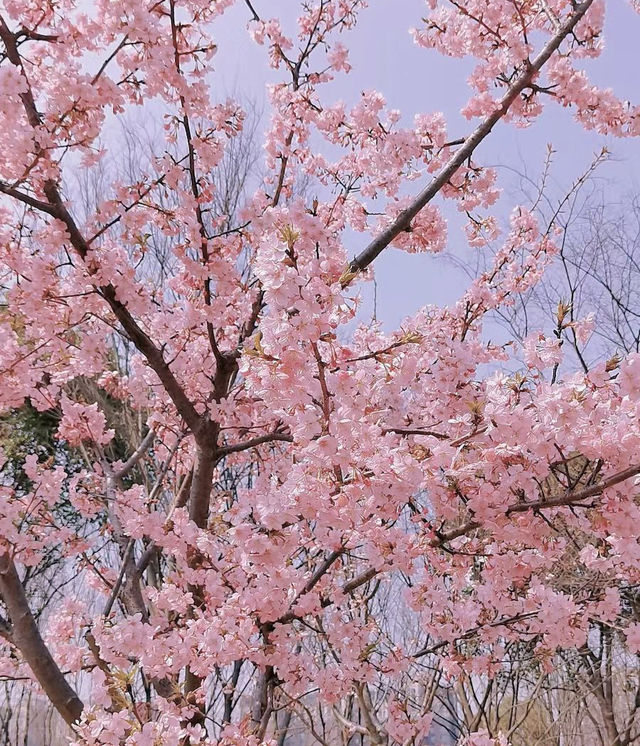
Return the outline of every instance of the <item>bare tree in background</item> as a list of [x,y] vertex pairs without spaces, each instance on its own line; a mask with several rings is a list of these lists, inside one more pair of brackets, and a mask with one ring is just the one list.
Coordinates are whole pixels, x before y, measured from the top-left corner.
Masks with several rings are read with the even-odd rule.
[[[542,325],[562,340],[567,359],[566,368],[576,367],[586,372],[594,364],[617,355],[640,351],[640,197],[631,191],[615,197],[609,196],[609,184],[601,175],[601,167],[609,158],[606,149],[600,152],[564,195],[554,200],[550,195],[549,182],[553,168],[553,152],[550,148],[541,176],[536,181],[525,173],[519,174],[519,190],[544,223],[559,231],[556,241],[559,247],[559,254],[554,264],[548,269],[542,282],[517,298],[511,308],[500,312],[500,321],[521,341],[534,329]],[[594,329],[589,341],[581,342],[570,323],[593,316]]]

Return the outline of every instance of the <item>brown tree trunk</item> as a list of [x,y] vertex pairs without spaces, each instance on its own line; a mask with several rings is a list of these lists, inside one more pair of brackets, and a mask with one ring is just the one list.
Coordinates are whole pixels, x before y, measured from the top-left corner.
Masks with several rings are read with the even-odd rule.
[[74,689],[69,685],[42,638],[28,604],[22,583],[19,577],[14,563],[6,553],[0,556],[0,595],[6,607],[11,623],[11,640],[31,669],[36,679],[52,704],[69,725],[79,720],[83,710],[83,704]]

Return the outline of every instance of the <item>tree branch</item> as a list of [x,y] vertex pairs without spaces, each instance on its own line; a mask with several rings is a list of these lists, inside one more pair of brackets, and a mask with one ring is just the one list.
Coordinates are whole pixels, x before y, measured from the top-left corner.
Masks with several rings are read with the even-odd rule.
[[149,449],[155,437],[155,432],[151,429],[150,429],[136,450],[123,465],[121,468],[114,473],[114,478],[119,480],[127,476]]
[[28,194],[17,189],[2,181],[0,181],[0,193],[7,195],[20,202],[39,211],[46,213],[54,217],[57,217],[56,210],[48,203],[37,199]]
[[217,456],[225,456],[234,453],[244,451],[262,444],[276,441],[289,442],[293,442],[293,438],[290,434],[274,432],[253,438],[245,442],[224,446],[217,449]]
[[[640,465],[635,465],[613,475],[597,483],[579,490],[568,490],[562,496],[551,499],[516,503],[507,507],[504,515],[508,516],[517,513],[574,505],[581,503],[582,501],[601,494],[607,489],[640,474]],[[429,543],[433,548],[438,547],[468,533],[473,530],[482,527],[482,523],[476,520],[471,520],[457,528],[445,533],[440,533]]]
[[537,612],[525,612],[506,618],[502,618],[490,623],[478,625],[452,640],[443,640],[429,647],[426,647],[413,654],[413,658],[417,659],[436,652],[454,642],[466,640],[483,630],[503,626],[528,619],[537,615]]
[[11,621],[11,641],[20,652],[50,701],[69,726],[79,720],[83,709],[83,704],[77,694],[68,683],[41,636],[27,601],[22,583],[19,577],[14,563],[7,554],[1,554],[0,559],[0,593]]
[[563,41],[573,30],[593,3],[593,0],[584,0],[558,29],[554,36],[550,39],[533,61],[529,63],[516,79],[492,113],[465,139],[464,143],[430,183],[397,218],[359,254],[353,259],[343,277],[343,286],[348,285],[357,273],[369,266],[386,247],[401,233],[409,228],[413,219],[440,191],[456,172],[473,153],[480,143],[489,135],[493,128],[505,115],[521,93],[530,86],[534,77],[558,49]]
[[506,515],[548,508],[572,505],[601,494],[605,490],[622,482],[636,475],[640,474],[640,465],[636,465],[615,474],[597,483],[579,490],[570,490],[560,497],[552,499],[543,499],[531,502],[516,503],[507,508]]

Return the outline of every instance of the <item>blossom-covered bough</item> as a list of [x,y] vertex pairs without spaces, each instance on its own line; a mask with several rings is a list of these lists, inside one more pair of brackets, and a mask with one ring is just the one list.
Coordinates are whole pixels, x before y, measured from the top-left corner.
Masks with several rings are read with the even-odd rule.
[[[24,461],[25,482],[2,476],[0,514],[1,671],[5,678],[31,678],[70,727],[69,738],[79,744],[284,744],[291,732],[321,743],[420,744],[437,714],[433,668],[443,677],[496,676],[515,646],[523,646],[544,671],[558,649],[581,650],[596,624],[618,634],[631,657],[640,650],[640,622],[634,615],[639,553],[636,475],[640,474],[640,357],[634,355],[560,377],[560,337],[535,334],[524,342],[525,367],[514,377],[503,374],[513,349],[483,340],[482,320],[536,283],[556,252],[554,226],[541,226],[526,207],[515,207],[505,234],[490,209],[499,196],[495,173],[476,160],[475,151],[500,120],[528,126],[548,104],[571,107],[582,126],[607,134],[634,136],[640,132],[636,107],[591,84],[579,64],[600,52],[605,2],[554,0],[429,1],[414,42],[447,55],[477,57],[465,116],[476,123],[464,137],[449,134],[442,114],[427,112],[407,125],[376,91],[364,92],[354,107],[328,101],[322,85],[350,69],[345,41],[366,5],[362,0],[325,0],[299,4],[297,21],[271,19],[267,2],[245,2],[250,31],[282,78],[269,89],[270,121],[264,145],[266,177],[234,215],[215,211],[216,171],[244,124],[240,103],[215,99],[216,22],[234,0],[131,0],[127,3],[5,0],[0,23],[1,354],[3,412],[27,406],[59,416],[56,457]],[[443,198],[470,216],[467,232],[472,251],[498,245],[489,264],[452,307],[424,307],[389,335],[376,324],[355,325],[361,284],[369,279],[377,256],[391,246],[411,252],[439,252],[447,242]],[[137,111],[164,124],[153,155],[131,179],[118,167],[117,123]],[[65,578],[49,612],[36,618],[25,589],[27,576],[55,551]],[[86,215],[70,178],[80,170],[101,178],[101,196]],[[508,726],[496,741],[479,715],[459,737],[466,744],[507,743]],[[637,738],[637,725],[618,719],[620,746]],[[559,309],[558,328],[590,332]],[[124,414],[138,424],[137,441],[119,430]],[[411,182],[425,185],[416,198],[406,197]],[[362,235],[361,252],[351,246],[353,233]]]

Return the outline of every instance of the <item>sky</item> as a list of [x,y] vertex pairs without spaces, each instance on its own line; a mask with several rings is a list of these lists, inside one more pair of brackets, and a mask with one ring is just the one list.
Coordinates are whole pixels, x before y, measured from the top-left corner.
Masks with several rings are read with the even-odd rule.
[[[409,123],[417,112],[443,111],[453,137],[463,136],[474,127],[458,113],[470,94],[466,79],[472,67],[471,61],[446,58],[432,50],[416,47],[408,30],[419,25],[426,8],[424,0],[370,0],[370,7],[361,14],[359,24],[344,41],[350,50],[351,73],[322,88],[329,99],[355,102],[363,89],[376,89],[384,95],[390,108],[398,108]],[[604,145],[611,151],[611,160],[597,172],[600,185],[610,199],[640,188],[640,140],[607,138],[583,131],[569,111],[551,103],[533,126],[524,130],[500,123],[477,151],[476,161],[499,168],[499,181],[505,189],[499,208],[504,218],[517,203],[522,201],[520,172],[536,180],[541,172],[549,143],[554,150],[550,192],[562,195],[585,170]],[[468,280],[464,272],[442,257],[427,255],[411,255],[389,248],[376,260],[377,314],[387,328],[393,328],[422,305],[450,303],[457,299]],[[259,104],[265,101],[265,84],[282,79],[283,72],[269,70],[265,48],[257,47],[245,29],[251,14],[243,2],[237,2],[219,22],[217,34],[218,52],[214,60],[215,73],[212,82],[224,94],[236,90]],[[638,75],[640,68],[640,17],[625,0],[606,0],[605,48],[599,59],[585,64],[594,84],[613,88],[617,95],[635,102],[640,102]],[[262,18],[273,16],[294,21],[300,7],[298,0],[252,0]],[[447,213],[450,223],[448,251],[464,262],[475,263],[474,249],[467,247],[455,214]],[[354,255],[366,245],[364,236],[356,236],[348,251]],[[364,313],[371,313],[373,293],[369,287]],[[417,192],[423,186],[416,181],[411,188]]]

